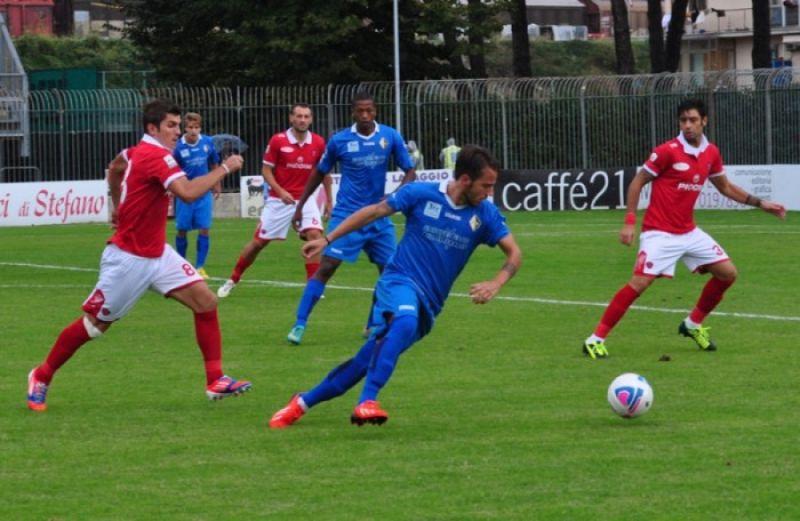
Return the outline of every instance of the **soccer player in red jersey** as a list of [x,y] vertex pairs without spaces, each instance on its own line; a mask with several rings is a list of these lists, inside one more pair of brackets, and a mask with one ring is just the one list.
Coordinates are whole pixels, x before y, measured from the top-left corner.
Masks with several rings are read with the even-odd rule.
[[725,292],[734,282],[737,276],[736,268],[724,250],[710,236],[695,225],[692,212],[706,179],[710,180],[721,194],[737,202],[759,208],[780,218],[785,218],[786,209],[781,204],[761,199],[748,193],[728,180],[724,173],[722,161],[718,148],[707,140],[703,132],[708,122],[705,104],[700,100],[686,100],[679,105],[677,111],[681,132],[678,137],[657,146],[630,184],[627,195],[627,212],[619,240],[626,246],[632,243],[635,230],[636,214],[642,188],[652,181],[652,197],[644,217],[639,249],[632,277],[610,302],[594,332],[583,343],[583,352],[593,359],[607,357],[606,337],[632,304],[652,283],[656,277],[673,277],[677,262],[681,259],[691,271],[698,273],[711,273],[712,277],[705,285],[695,307],[679,327],[679,334],[693,339],[700,349],[707,351],[717,350],[710,338],[709,328],[702,326],[703,321],[722,299]]
[[188,203],[204,195],[228,174],[241,168],[242,156],[232,155],[208,174],[189,181],[171,153],[180,135],[181,109],[167,100],[153,100],[143,107],[143,124],[145,133],[139,144],[126,150],[120,159],[127,159],[127,167],[122,175],[113,161],[109,168],[109,184],[114,206],[114,224],[116,229],[103,252],[98,282],[82,307],[84,314],[63,330],[45,360],[28,374],[28,407],[36,411],[45,411],[47,392],[54,374],[86,342],[101,335],[117,320],[123,317],[143,295],[150,288],[185,305],[194,312],[196,338],[205,362],[206,394],[210,400],[241,394],[251,388],[250,382],[236,380],[223,374],[221,359],[221,335],[218,321],[216,297],[193,267],[167,244],[165,231],[170,192]]
[[[297,103],[291,107],[289,118],[291,128],[272,136],[264,153],[262,174],[269,188],[260,220],[252,240],[244,247],[230,277],[218,290],[217,295],[221,298],[227,297],[240,280],[245,270],[254,262],[261,251],[273,240],[285,240],[294,214],[312,169],[319,161],[325,150],[325,139],[309,130],[313,120],[312,110],[307,104]],[[302,239],[313,240],[322,237],[322,218],[317,198],[309,198],[302,209],[302,223],[299,231]],[[312,277],[319,266],[320,255],[305,260],[306,279]],[[324,185],[327,201],[331,202],[330,181],[327,177]],[[326,215],[330,210],[330,204],[326,204]]]

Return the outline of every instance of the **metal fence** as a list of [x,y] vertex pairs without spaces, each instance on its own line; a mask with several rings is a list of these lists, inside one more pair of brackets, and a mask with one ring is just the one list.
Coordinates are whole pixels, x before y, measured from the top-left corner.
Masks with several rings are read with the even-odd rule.
[[[710,124],[706,132],[720,147],[727,164],[800,163],[800,72],[781,69],[760,71],[731,71],[714,73],[564,78],[421,81],[404,83],[401,90],[402,127],[405,138],[417,141],[427,167],[439,167],[438,154],[449,136],[459,143],[479,143],[495,151],[506,169],[564,169],[633,166],[641,164],[653,146],[678,134],[675,106],[688,95],[702,98],[708,103]],[[98,179],[114,155],[140,138],[139,110],[144,101],[155,96],[171,98],[185,109],[202,113],[205,134],[235,133],[250,145],[243,174],[259,173],[263,148],[271,135],[287,127],[288,105],[300,101],[310,104],[315,112],[314,130],[326,137],[351,124],[350,101],[356,90],[367,89],[377,100],[379,121],[394,126],[394,86],[389,82],[345,85],[244,88],[175,88],[140,90],[118,89],[91,91],[37,91],[29,93],[30,155],[21,154],[21,139],[5,138],[0,144],[0,181]],[[226,179],[226,189],[238,187],[238,178]]]

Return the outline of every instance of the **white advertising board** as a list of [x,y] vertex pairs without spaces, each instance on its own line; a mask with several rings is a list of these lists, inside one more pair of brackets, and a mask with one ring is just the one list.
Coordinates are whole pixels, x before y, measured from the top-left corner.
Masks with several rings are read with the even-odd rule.
[[[739,186],[749,193],[761,198],[782,203],[789,210],[800,210],[800,165],[725,165],[725,173],[731,182]],[[735,210],[752,209],[752,207],[737,203],[721,195],[710,181],[706,181],[695,207],[696,209]],[[639,208],[646,208],[650,202],[651,185],[647,184],[643,190],[639,204]]]
[[91,181],[45,182],[17,183],[0,183],[0,226],[14,226],[105,222],[109,221],[109,214],[107,194],[109,188],[104,180]]

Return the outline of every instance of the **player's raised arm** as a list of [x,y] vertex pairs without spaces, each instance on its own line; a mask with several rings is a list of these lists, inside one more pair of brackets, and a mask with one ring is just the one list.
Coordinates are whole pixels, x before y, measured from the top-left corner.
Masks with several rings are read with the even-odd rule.
[[514,276],[521,266],[522,260],[522,252],[512,235],[509,233],[497,243],[500,248],[506,256],[506,260],[500,270],[492,280],[473,284],[470,289],[470,296],[475,304],[483,304],[494,298],[503,286]]
[[122,182],[124,178],[124,174],[127,168],[128,163],[123,153],[119,153],[108,165],[108,174],[107,181],[112,202],[112,226],[116,226],[118,208],[120,203]]
[[759,208],[776,216],[781,219],[785,219],[786,213],[785,207],[781,204],[770,201],[764,200],[747,192],[743,189],[729,180],[725,174],[714,176],[709,178],[710,180],[721,194],[739,203]]
[[644,169],[640,169],[629,186],[627,193],[627,210],[624,223],[619,236],[620,242],[625,245],[632,245],[636,224],[636,212],[638,207],[641,191],[644,186],[653,180],[654,176]]
[[185,177],[181,177],[170,183],[168,189],[177,197],[186,202],[191,202],[198,199],[203,196],[227,175],[240,170],[243,164],[243,160],[242,156],[234,154],[225,159],[220,167],[217,167],[206,175],[200,176],[190,180]]
[[371,223],[380,218],[391,215],[396,212],[385,200],[381,202],[367,206],[350,215],[337,227],[329,234],[318,239],[307,242],[302,248],[303,255],[308,258],[320,253],[324,248],[339,238],[355,230],[363,227]]

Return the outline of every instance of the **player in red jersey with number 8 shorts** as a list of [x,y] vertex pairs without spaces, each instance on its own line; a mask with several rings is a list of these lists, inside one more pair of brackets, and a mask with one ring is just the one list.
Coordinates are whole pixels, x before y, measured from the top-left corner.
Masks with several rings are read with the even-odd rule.
[[154,100],[143,107],[143,123],[145,134],[139,144],[126,151],[127,167],[123,172],[113,162],[110,166],[108,180],[114,207],[113,221],[117,229],[102,254],[98,283],[82,307],[85,314],[62,331],[44,362],[28,373],[28,408],[37,411],[45,411],[47,391],[55,372],[86,342],[101,335],[117,320],[126,315],[148,288],[185,305],[194,312],[196,338],[205,362],[207,398],[218,399],[240,394],[250,389],[252,384],[225,376],[222,371],[221,336],[217,315],[216,297],[192,265],[167,244],[165,231],[170,192],[187,203],[200,198],[228,174],[242,168],[242,156],[232,155],[206,175],[189,181],[171,154],[180,135],[181,109],[167,100]]
[[679,326],[678,334],[691,338],[702,351],[713,351],[717,348],[711,340],[708,328],[702,326],[703,320],[721,301],[725,291],[735,282],[737,270],[724,250],[710,236],[694,224],[693,209],[707,178],[721,194],[737,202],[759,208],[784,219],[786,211],[782,205],[756,197],[730,182],[724,172],[719,150],[703,134],[708,121],[704,103],[700,100],[686,100],[678,106],[677,113],[681,132],[677,137],[657,147],[632,181],[627,194],[627,213],[619,239],[624,245],[631,245],[635,231],[636,213],[642,188],[652,181],[652,196],[643,221],[639,250],[632,278],[612,299],[595,330],[584,342],[582,351],[592,359],[608,357],[605,338],[633,303],[657,277],[673,277],[678,260],[682,260],[691,271],[698,273],[711,273],[712,277],[706,284],[696,305],[689,315]]

